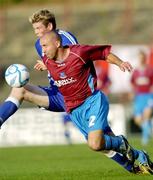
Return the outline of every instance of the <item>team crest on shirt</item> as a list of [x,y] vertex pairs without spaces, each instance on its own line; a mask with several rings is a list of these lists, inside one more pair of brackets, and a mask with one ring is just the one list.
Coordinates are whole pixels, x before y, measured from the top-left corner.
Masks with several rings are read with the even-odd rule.
[[63,79],[65,79],[67,77],[65,73],[63,72],[60,73],[60,78]]

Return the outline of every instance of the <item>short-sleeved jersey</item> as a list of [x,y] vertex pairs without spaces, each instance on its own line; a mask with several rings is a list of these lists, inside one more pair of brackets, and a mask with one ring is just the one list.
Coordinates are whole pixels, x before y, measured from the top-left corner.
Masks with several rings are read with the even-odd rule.
[[98,45],[93,46],[83,45],[70,45],[70,52],[68,56],[64,61],[60,63],[53,60],[49,59],[45,56],[44,56],[43,60],[49,71],[55,81],[55,83],[62,94],[63,95],[66,106],[66,111],[69,112],[84,102],[88,96],[89,96],[94,92],[97,87],[97,79],[95,69],[93,63],[93,61],[98,60],[100,59],[105,60],[110,52],[111,46],[107,45],[106,46]]
[[149,93],[151,92],[151,88],[153,85],[153,69],[149,67],[144,68],[146,69],[135,69],[133,73],[131,78],[131,82],[134,88],[134,90],[136,94],[145,93]]
[[[62,45],[64,46],[74,44],[78,44],[78,42],[76,38],[72,33],[61,30],[56,30],[61,37],[62,41]],[[42,59],[44,55],[42,51],[42,48],[40,44],[40,39],[37,39],[36,44],[35,42],[35,47],[39,56],[40,56]],[[54,84],[54,81],[48,72],[48,78],[51,86],[55,85]]]

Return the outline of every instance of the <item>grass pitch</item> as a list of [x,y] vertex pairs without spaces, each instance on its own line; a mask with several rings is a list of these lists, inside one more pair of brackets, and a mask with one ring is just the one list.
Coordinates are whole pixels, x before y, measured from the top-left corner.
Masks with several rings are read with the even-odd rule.
[[[61,180],[140,180],[149,180],[153,179],[153,176],[147,175],[134,175],[127,172],[121,167],[112,161],[107,158],[101,153],[92,152],[87,146],[83,144],[84,145],[58,146],[53,146],[31,147],[5,148],[0,148],[0,180]],[[149,145],[144,148],[149,152],[153,160],[153,140]],[[142,148],[139,143],[139,139],[130,139],[131,144],[138,148]]]

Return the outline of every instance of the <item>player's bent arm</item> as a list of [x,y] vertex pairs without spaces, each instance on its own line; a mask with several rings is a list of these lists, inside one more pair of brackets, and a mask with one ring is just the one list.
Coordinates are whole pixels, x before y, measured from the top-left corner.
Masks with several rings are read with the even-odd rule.
[[110,53],[107,57],[106,61],[111,64],[113,64],[117,65],[124,73],[127,69],[127,71],[131,72],[133,68],[132,69],[132,65],[128,62],[126,62],[122,60],[118,57],[112,53]]

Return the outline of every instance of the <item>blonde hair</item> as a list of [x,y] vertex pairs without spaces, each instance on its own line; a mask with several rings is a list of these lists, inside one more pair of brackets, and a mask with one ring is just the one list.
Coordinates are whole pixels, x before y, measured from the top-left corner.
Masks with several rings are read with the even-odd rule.
[[33,14],[33,15],[29,17],[29,22],[32,24],[39,22],[42,22],[45,26],[46,28],[50,22],[51,23],[53,27],[54,31],[56,28],[56,22],[54,14],[52,14],[49,10],[45,9],[43,9],[38,11],[34,13]]

